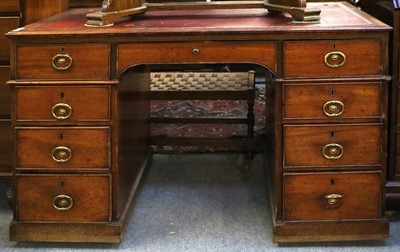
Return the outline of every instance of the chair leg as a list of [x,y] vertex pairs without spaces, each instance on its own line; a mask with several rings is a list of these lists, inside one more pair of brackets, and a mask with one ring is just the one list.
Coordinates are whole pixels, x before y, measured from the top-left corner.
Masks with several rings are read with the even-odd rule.
[[254,138],[254,126],[255,122],[254,111],[254,100],[255,96],[253,88],[250,92],[249,97],[247,101],[248,110],[247,117],[247,159],[251,160],[253,158]]

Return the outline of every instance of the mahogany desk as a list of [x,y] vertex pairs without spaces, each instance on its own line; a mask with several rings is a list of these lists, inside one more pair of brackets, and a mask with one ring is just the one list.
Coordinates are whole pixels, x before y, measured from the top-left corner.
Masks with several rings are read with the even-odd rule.
[[181,11],[148,12],[131,20],[123,20],[111,27],[101,28],[85,27],[85,14],[94,9],[75,9],[42,22],[7,33],[12,42],[11,79],[8,84],[12,86],[12,124],[14,135],[14,219],[10,225],[10,240],[23,241],[121,242],[123,231],[128,221],[131,202],[136,188],[149,159],[149,100],[145,97],[149,86],[149,72],[162,67],[173,67],[182,69],[191,65],[244,63],[261,66],[261,73],[272,73],[275,81],[266,84],[267,114],[265,148],[266,166],[273,216],[274,240],[278,242],[379,239],[386,239],[390,233],[385,214],[385,186],[387,130],[388,34],[391,28],[346,3],[314,3],[322,10],[320,23],[293,23],[290,17],[282,14],[269,14],[262,9],[236,10]]

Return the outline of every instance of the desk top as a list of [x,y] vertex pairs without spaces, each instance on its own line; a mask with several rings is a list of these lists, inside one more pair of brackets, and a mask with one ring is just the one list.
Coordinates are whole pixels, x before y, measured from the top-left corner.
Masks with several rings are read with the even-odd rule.
[[288,31],[292,34],[310,34],[348,30],[353,32],[362,31],[387,31],[392,28],[345,2],[329,2],[325,3],[309,3],[308,7],[321,8],[321,20],[317,22],[293,22],[290,15],[283,13],[271,14],[266,9],[194,10],[158,11],[149,11],[142,15],[119,20],[113,27],[85,27],[86,13],[97,11],[99,9],[73,9],[44,21],[11,31],[7,35],[16,40],[20,35],[27,36],[54,36],[69,37],[73,35],[93,38],[98,37],[104,38],[108,36],[115,40],[121,35],[120,39],[126,39],[128,35],[144,37],[158,35],[202,35],[206,34],[213,35],[233,35],[244,34],[248,35],[255,34],[277,34]]

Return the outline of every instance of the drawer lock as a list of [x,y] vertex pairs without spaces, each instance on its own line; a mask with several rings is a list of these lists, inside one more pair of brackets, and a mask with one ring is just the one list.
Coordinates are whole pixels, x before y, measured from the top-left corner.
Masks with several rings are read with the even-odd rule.
[[346,57],[345,54],[339,51],[334,51],[327,53],[324,57],[324,61],[325,65],[331,68],[338,68],[344,65],[346,61]]
[[72,112],[72,108],[70,105],[63,103],[58,103],[52,107],[52,113],[53,117],[59,120],[63,120],[67,119],[71,116]]
[[67,54],[63,53],[61,54],[56,54],[52,59],[52,64],[54,68],[55,69],[59,71],[64,71],[69,69],[72,65],[72,57]]
[[323,147],[322,152],[323,156],[327,159],[332,160],[338,159],[342,156],[344,151],[342,146],[339,144],[333,143],[329,143],[331,144],[327,144]]
[[192,52],[194,55],[198,55],[200,52],[201,51],[197,48],[194,48],[192,51]]
[[72,150],[67,147],[63,146],[59,146],[55,148],[54,148],[52,152],[52,157],[55,162],[60,163],[64,163],[69,161],[72,157]]
[[323,111],[325,114],[326,115],[330,117],[336,117],[341,115],[344,111],[344,104],[340,101],[336,100],[332,100],[327,102],[323,105]]
[[61,211],[65,211],[71,209],[73,205],[73,201],[72,197],[71,197],[67,195],[61,194],[63,195],[59,195],[55,197],[54,196],[53,203],[53,207],[57,210]]

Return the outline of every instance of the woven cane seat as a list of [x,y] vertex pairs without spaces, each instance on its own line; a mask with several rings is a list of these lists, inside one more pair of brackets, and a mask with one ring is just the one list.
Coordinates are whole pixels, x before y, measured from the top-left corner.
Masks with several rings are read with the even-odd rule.
[[245,72],[155,72],[151,74],[151,91],[222,91],[226,91],[233,90],[237,91],[242,90],[244,91],[253,88],[253,83],[249,79],[249,73]]

